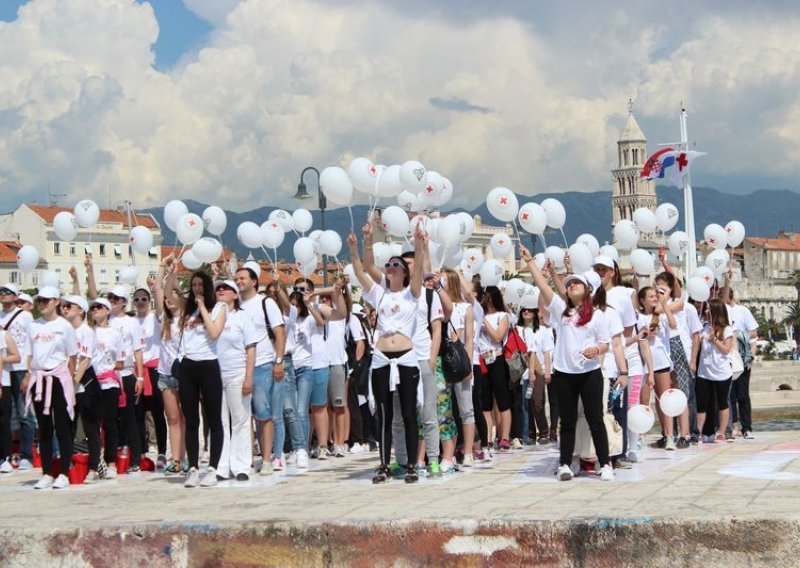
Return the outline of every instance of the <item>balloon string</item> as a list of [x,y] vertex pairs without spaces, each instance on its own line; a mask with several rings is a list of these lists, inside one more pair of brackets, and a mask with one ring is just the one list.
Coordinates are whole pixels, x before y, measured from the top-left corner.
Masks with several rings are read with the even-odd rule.
[[274,263],[273,265],[274,269],[273,271],[277,280],[277,266],[278,262],[277,249],[276,247],[273,247],[274,259]]
[[376,195],[375,200],[367,220],[367,222],[371,222],[371,218],[372,219],[377,208],[378,203],[380,197]]
[[351,205],[348,204],[348,208],[351,224],[351,232],[355,232],[354,229],[354,222],[352,209]]
[[[177,256],[176,261],[179,262],[182,260],[183,255],[186,248],[186,247],[185,243],[181,248]],[[176,247],[177,245],[177,240],[176,242]]]
[[520,234],[519,228],[517,224],[516,217],[513,221],[513,225],[515,230],[518,241],[518,245],[522,245],[522,240]]
[[543,232],[539,235],[542,241],[543,245],[543,249],[546,249],[547,247],[545,236],[544,232]]
[[560,230],[562,237],[564,241],[565,248],[568,248],[569,246],[563,230],[563,227],[561,227]]

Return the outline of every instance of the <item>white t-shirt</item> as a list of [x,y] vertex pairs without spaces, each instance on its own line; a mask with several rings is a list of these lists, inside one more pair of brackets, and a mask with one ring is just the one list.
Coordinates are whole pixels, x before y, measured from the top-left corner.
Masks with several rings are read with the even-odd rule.
[[246,301],[240,302],[240,307],[250,318],[255,327],[256,331],[259,336],[259,340],[256,350],[256,367],[261,366],[265,364],[274,362],[275,358],[275,351],[273,343],[268,334],[264,313],[264,302],[266,298],[265,305],[268,319],[273,330],[279,326],[284,325],[283,316],[277,304],[272,298],[268,298],[260,294],[256,294],[255,296]]
[[[6,331],[0,328],[0,356],[5,357],[7,356],[6,336],[11,336]],[[0,386],[7,387],[11,387],[10,378],[10,372],[4,367],[8,367],[5,365],[0,371]]]
[[594,309],[591,320],[584,326],[576,326],[579,316],[576,309],[568,318],[561,317],[567,305],[564,300],[554,293],[548,308],[550,324],[557,336],[553,358],[553,369],[564,373],[575,374],[580,374],[595,370],[600,368],[600,358],[585,359],[582,352],[587,348],[611,341],[607,324],[605,323],[603,312]]
[[552,361],[552,352],[555,346],[553,330],[549,327],[541,325],[534,335],[534,350],[539,361],[543,369],[545,369],[545,353],[551,353],[551,363]]
[[[381,336],[397,332],[411,339],[416,339],[415,334],[418,320],[419,300],[426,301],[421,293],[419,299],[414,297],[409,287],[404,288],[397,292],[393,292],[377,284],[373,284],[372,288],[364,294],[365,300],[377,310],[377,334]],[[427,304],[425,304],[425,315],[423,319],[427,316]],[[427,329],[424,330],[427,335]]]
[[144,362],[156,359],[159,355],[160,325],[157,325],[157,319],[154,313],[150,312],[145,317],[135,317],[141,328],[141,331],[144,342],[142,357]]
[[344,365],[347,363],[346,344],[346,334],[347,320],[342,319],[328,322],[327,338],[325,344],[329,359],[329,365]]
[[20,353],[21,358],[21,362],[3,366],[8,371],[23,371],[27,369],[28,351],[28,328],[33,319],[32,315],[28,312],[19,308],[13,308],[9,311],[0,311],[0,328],[5,328],[7,324],[16,313],[21,312],[13,320],[8,330]]
[[[123,347],[123,340],[121,335],[115,328],[109,327],[95,327],[95,348],[92,363],[96,373],[98,375],[114,370],[115,366],[118,361],[123,361],[122,353]],[[113,388],[118,388],[118,385],[112,381],[100,382],[101,389],[106,390]]]
[[297,320],[295,327],[295,336],[294,349],[292,355],[292,361],[294,368],[312,367],[312,346],[311,337],[314,332],[313,328],[317,327],[313,317],[309,316]]
[[134,352],[144,350],[145,340],[142,334],[142,329],[138,321],[134,318],[126,314],[118,317],[111,316],[109,319],[109,325],[117,330],[121,334],[123,342],[123,349],[122,353],[123,363],[123,368],[120,372],[120,376],[127,376],[136,373]]
[[[672,363],[669,348],[669,326],[667,317],[664,313],[658,316],[658,326],[655,332],[650,332],[647,339],[650,350],[653,363],[653,371],[659,371],[665,369],[672,369]],[[645,328],[650,326],[652,321],[652,316],[640,313],[638,325],[639,329]]]
[[508,331],[503,337],[502,341],[494,341],[489,335],[486,329],[485,324],[487,321],[496,331],[499,330],[501,323],[504,319],[509,325],[510,330],[510,322],[508,313],[504,312],[495,312],[490,314],[485,314],[483,319],[484,323],[481,331],[482,339],[482,345],[488,346],[488,349],[502,349],[508,335]]
[[[413,338],[413,342],[415,354],[418,360],[428,360],[431,354],[432,340],[428,327],[428,309],[426,292],[423,288],[418,299],[417,304],[416,325]],[[438,293],[434,292],[431,301],[431,311],[430,324],[434,321],[443,319],[443,307],[440,299]]]
[[[605,319],[609,334],[612,338],[618,335],[620,336],[620,341],[624,341],[624,328],[621,321],[619,312],[609,305],[604,312]],[[619,377],[619,369],[617,365],[613,350],[613,345],[610,345],[608,351],[603,358],[602,370],[605,377],[614,378]]]
[[295,350],[297,333],[296,326],[297,328],[297,316],[298,312],[296,306],[290,306],[288,315],[284,315],[283,317],[285,328],[285,345],[284,354],[286,355],[293,354]]
[[224,328],[216,343],[216,348],[223,381],[237,378],[243,375],[246,369],[246,348],[250,345],[256,345],[260,337],[248,315],[241,310],[228,312]]
[[361,341],[365,341],[366,337],[360,321],[358,317],[354,314],[350,314],[348,325],[349,333],[352,340],[356,342]]
[[[624,328],[633,326],[635,327],[638,321],[638,316],[633,304],[633,299],[634,289],[622,286],[616,286],[606,291],[607,304],[615,310]],[[639,349],[638,342],[633,342],[632,344],[624,347],[625,356],[627,361],[629,375],[637,375],[642,374],[642,363]],[[635,330],[630,333],[634,334]]]
[[522,337],[527,349],[527,353],[535,352],[536,346],[535,335],[533,329],[530,327],[525,327],[517,326],[517,330],[520,336]]
[[[84,322],[79,327],[75,329],[76,338],[78,345],[78,354],[80,358],[85,358],[92,359],[95,349],[96,340],[95,335],[95,331]],[[91,365],[95,364],[92,360]]]
[[474,317],[473,328],[474,348],[472,361],[474,365],[480,365],[480,355],[481,353],[490,349],[489,345],[486,345],[482,337],[481,331],[483,327],[483,321],[485,314],[483,309],[479,302],[476,299],[472,304]]
[[171,368],[173,363],[179,356],[179,352],[181,348],[181,333],[179,317],[173,317],[170,326],[170,339],[162,339],[160,329],[163,324],[163,317],[158,319],[159,336],[159,340],[158,344],[159,348],[158,355],[159,361],[158,370],[159,374],[171,376]]
[[748,308],[740,304],[736,304],[731,307],[731,312],[734,320],[730,322],[735,331],[740,331],[749,337],[749,333],[758,329],[758,324],[751,312]]
[[78,346],[75,331],[71,324],[61,317],[57,317],[54,321],[49,321],[39,318],[30,323],[28,338],[28,351],[32,354],[31,363],[32,370],[42,370],[49,371],[68,361],[68,357],[78,355]]
[[[698,369],[698,377],[712,381],[724,381],[732,377],[732,369],[729,355],[722,353],[713,342],[706,338],[706,334],[711,333],[712,328],[708,324],[704,327],[700,353],[700,358]],[[723,340],[733,336],[734,332],[732,326],[725,326],[723,333]]]
[[[217,359],[216,344],[218,340],[214,340],[209,337],[200,312],[197,309],[188,319],[184,328],[181,347],[181,351],[185,357],[193,361],[204,361]],[[213,308],[210,315],[211,320],[215,321],[221,310],[227,310],[227,306],[223,302],[218,302]]]

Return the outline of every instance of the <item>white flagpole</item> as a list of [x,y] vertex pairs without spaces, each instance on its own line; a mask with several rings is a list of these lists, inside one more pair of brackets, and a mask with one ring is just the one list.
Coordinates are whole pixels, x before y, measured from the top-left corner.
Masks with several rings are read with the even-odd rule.
[[[688,237],[689,245],[685,261],[685,278],[688,279],[692,275],[696,268],[696,240],[692,190],[689,170],[684,177],[684,215],[685,231]],[[680,122],[681,132],[681,149],[685,152],[689,151],[687,126],[687,114],[685,108],[681,108]]]

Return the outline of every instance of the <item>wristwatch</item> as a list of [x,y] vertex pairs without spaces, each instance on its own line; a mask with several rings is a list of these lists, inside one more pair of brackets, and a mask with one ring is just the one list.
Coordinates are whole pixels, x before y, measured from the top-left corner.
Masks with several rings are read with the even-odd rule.
[[275,360],[275,364],[278,365],[283,364],[283,357],[276,357]]

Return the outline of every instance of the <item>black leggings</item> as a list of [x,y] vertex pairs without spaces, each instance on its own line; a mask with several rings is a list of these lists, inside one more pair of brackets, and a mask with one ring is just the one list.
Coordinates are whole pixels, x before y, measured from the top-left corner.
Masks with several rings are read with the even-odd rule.
[[561,425],[560,430],[560,465],[571,465],[574,450],[576,425],[578,416],[577,411],[579,398],[583,402],[584,414],[588,424],[595,447],[598,460],[601,465],[609,464],[609,447],[607,434],[603,420],[603,395],[604,379],[600,369],[578,374],[571,374],[555,371],[552,377],[552,383],[557,394]]
[[73,449],[72,423],[67,410],[67,404],[61,383],[58,378],[53,377],[51,403],[49,414],[44,415],[45,394],[42,395],[42,400],[33,402],[39,429],[39,447],[42,463],[42,471],[44,475],[52,475],[53,449],[52,444],[54,433],[58,440],[60,455],[60,473],[66,475],[70,469]]
[[119,427],[120,445],[124,446],[128,446],[130,453],[130,464],[138,466],[141,460],[142,451],[141,440],[136,418],[136,412],[137,400],[135,394],[136,379],[134,375],[121,376],[122,383],[126,398],[126,405],[118,411],[118,421]]
[[493,399],[497,404],[498,410],[502,412],[510,409],[511,403],[511,394],[509,388],[509,372],[507,362],[502,355],[497,357],[493,363],[487,365],[487,371],[481,395],[482,403],[481,407],[484,412],[491,412],[493,408]]
[[[419,368],[398,365],[400,380],[397,387],[403,421],[407,454],[410,465],[414,465],[418,451],[417,400],[417,390],[420,377]],[[379,368],[373,369],[371,378],[373,394],[377,407],[378,432],[380,436],[380,457],[382,466],[388,466],[391,460],[393,405],[392,394],[390,390],[390,365]],[[384,356],[390,359],[396,359],[406,354],[409,350],[394,352],[383,352]]]
[[194,361],[184,357],[180,365],[179,388],[179,396],[185,419],[185,442],[187,457],[190,467],[199,468],[199,429],[200,423],[199,406],[202,405],[204,423],[210,431],[210,467],[216,468],[221,455],[223,443],[223,429],[221,415],[221,410],[223,389],[219,364],[217,360]]
[[[78,395],[78,405],[80,409],[80,416],[87,439],[89,452],[89,470],[98,471],[100,459],[101,445],[100,429],[102,424],[105,433],[104,460],[107,464],[115,464],[118,438],[117,422],[118,418],[119,388],[101,390],[95,378],[94,383],[86,384],[85,392]],[[95,373],[90,368],[93,377]]]
[[0,387],[0,462],[10,457],[12,441],[11,440],[11,419],[12,401],[13,397],[12,393],[12,389],[9,385],[8,387]]
[[[476,429],[483,449],[489,446],[489,441],[488,426],[484,415],[482,411],[482,392],[484,385],[485,378],[480,365],[473,365],[473,384],[472,397]],[[473,441],[466,441],[465,451],[470,451]]]
[[[718,411],[720,411],[728,409],[728,397],[731,385],[731,377],[723,381],[712,381],[698,376],[696,381],[697,409],[697,413],[704,413],[708,412],[713,404],[713,396],[716,395],[716,406]],[[722,427],[727,427],[727,425],[722,425]]]
[[148,445],[145,415],[148,410],[151,414],[153,419],[155,429],[158,454],[165,455],[167,448],[167,429],[162,392],[158,386],[158,374],[156,369],[149,369],[149,379],[146,372],[145,381],[149,380],[152,388],[152,396],[147,396],[141,395],[140,403],[136,405],[136,414],[137,422],[140,434],[141,446],[146,454],[149,444]]

